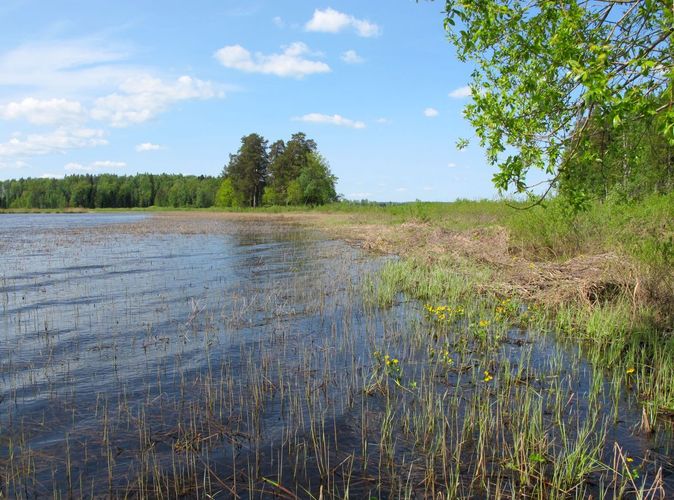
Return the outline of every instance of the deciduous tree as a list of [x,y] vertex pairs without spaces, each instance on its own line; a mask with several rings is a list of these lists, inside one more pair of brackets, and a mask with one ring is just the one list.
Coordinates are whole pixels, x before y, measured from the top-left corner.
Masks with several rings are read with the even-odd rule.
[[665,0],[574,0],[570,1],[520,0],[446,0],[445,26],[461,60],[471,60],[476,66],[471,82],[472,100],[465,112],[487,154],[488,161],[499,169],[493,180],[499,190],[529,191],[532,187],[527,181],[527,174],[531,168],[541,169],[549,175],[551,188],[569,163],[582,151],[586,130],[595,115],[617,127],[629,120],[652,120],[657,115],[663,137],[674,143],[673,70],[671,41],[674,28],[673,3]]

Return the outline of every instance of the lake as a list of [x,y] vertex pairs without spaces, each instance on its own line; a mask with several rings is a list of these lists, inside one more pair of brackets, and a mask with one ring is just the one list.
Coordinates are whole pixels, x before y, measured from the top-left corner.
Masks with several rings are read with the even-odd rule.
[[397,294],[393,306],[378,303],[379,273],[395,259],[372,255],[312,228],[271,217],[227,217],[216,214],[0,214],[0,488],[8,497],[125,496],[152,497],[322,497],[386,498],[435,496],[470,497],[517,496],[547,488],[552,496],[616,495],[642,485],[658,494],[674,491],[673,441],[670,425],[645,434],[639,427],[642,410],[627,381],[608,379],[601,367],[591,365],[578,346],[559,343],[550,335],[522,325],[522,316],[533,317],[525,305],[502,302],[495,317],[492,297],[461,304],[427,305]]

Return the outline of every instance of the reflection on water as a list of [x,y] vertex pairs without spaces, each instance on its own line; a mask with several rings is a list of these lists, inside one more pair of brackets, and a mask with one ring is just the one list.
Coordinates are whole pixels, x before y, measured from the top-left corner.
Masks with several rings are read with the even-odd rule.
[[[428,386],[435,393],[453,391],[458,401],[467,400],[479,391],[460,369],[428,375],[427,347],[407,332],[428,330],[417,303],[402,301],[389,310],[372,309],[362,295],[369,276],[383,260],[364,257],[358,250],[298,228],[239,222],[227,222],[227,230],[190,234],[144,231],[111,230],[109,224],[146,223],[143,215],[13,215],[0,217],[0,236],[4,243],[0,265],[0,487],[11,496],[126,494],[145,496],[162,490],[169,497],[219,491],[222,496],[263,496],[284,491],[279,485],[287,484],[292,491],[333,494],[349,490],[357,495],[408,496],[450,479],[430,476],[431,466],[419,459],[430,445],[411,438],[418,423],[404,420]],[[540,373],[556,371],[557,383],[569,385],[569,416],[586,418],[593,371],[574,349],[563,349],[544,337],[530,342],[525,331],[510,330],[498,354],[516,366],[527,352],[527,370]],[[390,400],[374,381],[377,372],[373,352],[383,346],[405,362],[394,410],[398,418],[391,465],[383,442]],[[620,402],[621,419],[607,430],[607,442],[619,441],[633,456],[644,456],[650,449],[671,457],[671,438],[636,436],[632,428],[640,413],[629,397]],[[530,389],[547,401],[543,376]],[[457,480],[474,473],[474,464],[467,458]],[[458,403],[452,414],[456,419],[471,412]],[[465,369],[481,371],[477,363]]]
[[[30,450],[59,453],[67,436],[77,468],[91,479],[106,476],[109,464],[99,456],[87,457],[82,464],[86,443],[102,442],[102,406],[133,414],[146,406],[149,413],[153,402],[178,399],[189,401],[193,385],[213,363],[232,372],[243,384],[249,373],[243,373],[242,357],[259,358],[262,342],[283,335],[284,363],[298,363],[294,353],[300,344],[316,342],[331,324],[325,316],[345,307],[352,281],[372,265],[341,243],[313,238],[287,227],[277,231],[243,231],[214,235],[137,235],[112,232],[88,233],[82,231],[99,224],[132,222],[140,217],[129,215],[3,215],[1,234],[8,241],[0,266],[0,370],[0,411],[3,439],[22,433]],[[41,485],[50,485],[54,471],[63,465],[53,461],[49,469],[35,471],[32,485],[39,495]],[[118,449],[137,446],[123,432]],[[123,467],[125,455],[115,456],[115,468]]]

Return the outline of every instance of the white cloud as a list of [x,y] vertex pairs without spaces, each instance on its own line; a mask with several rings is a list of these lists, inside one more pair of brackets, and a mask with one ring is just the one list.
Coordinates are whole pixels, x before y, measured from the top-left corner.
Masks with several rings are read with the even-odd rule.
[[381,28],[377,25],[366,20],[359,19],[331,8],[324,9],[326,10],[316,9],[311,19],[306,23],[305,27],[306,31],[333,33],[339,33],[345,29],[350,28],[354,30],[358,36],[365,37],[371,37],[381,35]]
[[276,76],[301,78],[314,73],[325,73],[331,71],[329,65],[321,61],[308,59],[306,56],[311,54],[307,45],[301,42],[295,42],[283,48],[283,52],[278,54],[264,54],[257,52],[253,54],[240,45],[225,46],[217,51],[214,56],[223,66],[251,73],[271,74]]
[[30,166],[31,165],[26,162],[21,160],[15,160],[17,161],[6,162],[0,161],[0,169],[22,169]]
[[119,91],[96,100],[91,115],[94,119],[107,121],[114,127],[124,127],[131,124],[144,122],[166,110],[168,106],[178,101],[194,99],[206,99],[225,96],[223,92],[217,89],[212,83],[187,76],[181,76],[174,82],[168,83],[148,75],[127,80],[120,85]]
[[329,115],[318,113],[310,113],[302,116],[293,118],[292,120],[313,123],[322,123],[349,127],[357,129],[362,129],[366,126],[364,122],[360,121],[355,121],[344,117],[338,114]]
[[142,143],[137,145],[134,149],[138,152],[142,152],[153,151],[161,149],[160,145],[148,142],[144,143]]
[[408,189],[404,187],[400,187],[395,189],[396,192],[404,192],[408,191]]
[[42,125],[77,121],[82,119],[85,111],[80,102],[63,99],[57,99],[41,100],[31,97],[27,97],[20,101],[16,102],[11,102],[4,105],[0,105],[0,117],[7,120],[24,119],[33,124]]
[[448,95],[452,98],[459,99],[461,99],[472,96],[471,88],[468,86],[463,86],[458,88],[451,91]]
[[364,59],[354,50],[348,50],[341,54],[341,60],[349,64],[354,64],[363,63]]
[[424,110],[424,116],[431,118],[436,117],[440,114],[439,113],[437,109],[430,107],[429,107]]
[[41,94],[65,96],[93,89],[110,88],[133,75],[138,73],[138,69],[121,63],[130,54],[126,49],[116,47],[96,37],[71,40],[41,42],[24,44],[0,55],[0,86],[30,87],[31,94]]
[[352,193],[348,193],[347,198],[354,200],[357,200],[366,199],[371,196],[372,196],[372,193],[368,192],[356,192]]
[[43,179],[60,179],[64,178],[65,175],[62,173],[44,173],[39,176],[39,177]]
[[[151,69],[124,64],[131,52],[99,37],[90,37],[81,39],[44,42],[25,44],[4,53],[0,53],[0,87],[9,86],[22,89],[27,95],[23,100],[0,106],[0,118],[11,119],[24,118],[34,124],[59,124],[81,122],[89,118],[109,121],[113,126],[123,126],[144,121],[167,109],[170,104],[187,99],[204,99],[223,96],[223,87],[188,76],[183,76],[174,81],[157,77]],[[90,115],[82,103],[94,100]]]
[[96,169],[112,169],[123,168],[127,165],[125,162],[105,160],[103,161],[94,161],[91,165]]
[[107,144],[102,129],[78,128],[73,129],[62,127],[51,132],[43,134],[16,134],[8,141],[0,144],[0,158],[7,157],[25,157],[55,153],[62,153],[68,150],[103,145]]
[[276,26],[279,28],[284,28],[285,26],[285,21],[279,16],[275,16],[272,20],[275,26]]
[[105,170],[111,170],[123,168],[128,165],[124,162],[106,160],[101,161],[95,161],[89,164],[85,165],[79,163],[73,162],[68,163],[64,166],[64,170],[71,172],[91,172]]
[[382,117],[378,118],[377,117],[376,122],[379,124],[388,124],[392,122],[387,118],[383,117]]
[[86,166],[79,163],[73,162],[68,162],[64,167],[65,171],[78,172],[88,172],[93,171],[93,167],[89,166]]
[[447,166],[449,167],[447,168],[453,168],[457,167],[457,164],[453,162],[449,162]]

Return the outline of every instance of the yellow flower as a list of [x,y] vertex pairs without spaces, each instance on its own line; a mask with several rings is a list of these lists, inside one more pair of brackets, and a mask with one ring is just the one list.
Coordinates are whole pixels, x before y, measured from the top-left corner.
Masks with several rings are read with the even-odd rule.
[[479,323],[479,327],[484,328],[488,326],[489,326],[490,322],[489,320],[480,320]]
[[631,368],[627,368],[626,373],[627,374],[631,374],[635,372],[635,368],[633,367],[629,367]]
[[626,461],[629,463],[633,462],[634,461],[633,458],[629,457],[626,457]]

